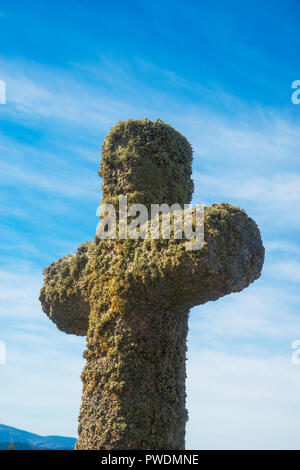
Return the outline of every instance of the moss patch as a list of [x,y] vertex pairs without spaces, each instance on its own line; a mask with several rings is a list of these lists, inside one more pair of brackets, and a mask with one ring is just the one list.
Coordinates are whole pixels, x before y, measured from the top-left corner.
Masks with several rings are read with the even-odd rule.
[[[264,250],[257,225],[239,208],[222,202],[205,209],[205,244],[197,251],[186,251],[186,240],[102,240],[96,239],[81,245],[73,256],[69,255],[52,264],[44,270],[45,281],[40,298],[44,312],[66,333],[87,335],[86,364],[82,374],[83,389],[79,423],[79,437],[76,449],[183,449],[185,444],[185,428],[187,413],[185,405],[186,341],[189,308],[243,289],[260,276],[264,259]],[[118,123],[106,137],[102,150],[101,174],[103,178],[103,201],[116,203],[118,195],[127,195],[130,203],[189,203],[192,193],[191,168],[192,150],[185,137],[161,121],[130,120]]]

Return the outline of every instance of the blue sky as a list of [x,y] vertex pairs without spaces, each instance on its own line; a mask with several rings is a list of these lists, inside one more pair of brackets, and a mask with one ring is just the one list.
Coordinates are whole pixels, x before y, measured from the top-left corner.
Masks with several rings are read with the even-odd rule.
[[193,176],[195,184],[194,203],[230,202],[244,208],[259,224],[266,249],[266,260],[262,278],[245,291],[193,309],[190,318],[187,391],[190,420],[187,427],[187,448],[299,448],[300,414],[300,367],[291,363],[291,341],[300,338],[299,292],[300,270],[300,188],[299,157],[300,105],[291,104],[292,82],[300,78],[299,60],[300,38],[299,33],[300,1],[226,2],[137,0],[106,2],[56,1],[0,2],[0,79],[6,82],[7,104],[0,106],[0,238],[0,340],[6,343],[7,365],[0,365],[0,422],[41,434],[76,435],[81,390],[80,377],[85,340],[59,332],[42,312],[38,300],[44,266],[75,249],[79,243],[93,238],[97,223],[95,212],[101,197],[101,183],[97,173],[101,143],[111,126],[121,119],[138,118],[163,119],[185,134],[194,148]]

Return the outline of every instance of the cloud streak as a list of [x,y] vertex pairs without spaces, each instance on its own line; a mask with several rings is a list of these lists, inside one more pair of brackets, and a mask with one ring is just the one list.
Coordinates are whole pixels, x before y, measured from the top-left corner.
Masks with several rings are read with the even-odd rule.
[[191,418],[188,424],[188,449],[299,449],[299,442],[298,438],[300,413],[298,403],[298,399],[300,391],[300,380],[299,367],[291,365],[289,353],[284,357],[277,355],[259,358],[237,354],[228,354],[225,350],[215,351],[204,349],[198,354],[194,354],[188,363],[188,405]]
[[[195,309],[191,313],[188,370],[188,405],[190,413],[187,441],[190,448],[230,448],[235,441],[239,448],[270,447],[299,448],[297,441],[298,422],[299,370],[290,364],[290,341],[300,336],[298,283],[300,279],[298,257],[300,248],[291,235],[299,226],[300,215],[299,142],[299,122],[283,110],[250,106],[216,86],[207,87],[150,64],[133,62],[123,63],[102,56],[97,64],[71,64],[69,71],[25,61],[13,62],[2,57],[0,64],[7,82],[8,104],[3,110],[4,124],[0,144],[2,189],[1,217],[9,222],[2,226],[2,266],[0,274],[0,311],[1,333],[8,346],[9,365],[0,371],[4,412],[1,419],[8,424],[26,429],[31,422],[33,432],[75,435],[81,388],[79,378],[83,363],[81,357],[84,342],[59,333],[42,312],[38,301],[42,266],[72,250],[81,237],[92,238],[96,225],[95,210],[100,198],[100,182],[97,171],[101,141],[108,130],[119,119],[148,117],[152,119],[159,117],[173,125],[187,136],[194,148],[195,202],[220,202],[224,200],[244,207],[259,224],[266,239],[267,257],[262,279],[245,291]],[[28,266],[25,262],[28,256],[40,258]],[[222,102],[220,109],[211,105],[217,98]],[[15,257],[8,258],[9,245]],[[188,92],[189,99],[181,99]]]

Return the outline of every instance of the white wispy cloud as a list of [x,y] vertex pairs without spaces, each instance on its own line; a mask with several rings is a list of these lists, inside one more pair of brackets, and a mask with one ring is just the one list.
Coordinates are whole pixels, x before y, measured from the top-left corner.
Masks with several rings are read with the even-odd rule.
[[93,86],[68,72],[48,67],[44,67],[32,62],[15,62],[14,64],[2,58],[0,65],[2,72],[2,79],[6,82],[7,94],[7,113],[19,121],[27,121],[33,118],[32,125],[41,125],[41,119],[58,123],[63,120],[65,126],[78,126],[83,130],[94,133],[104,128],[108,130],[112,123],[121,115],[125,117],[136,113],[134,106],[123,100],[116,100],[101,88]]
[[36,147],[18,142],[1,135],[0,150],[1,154],[6,156],[0,162],[0,168],[2,184],[15,186],[21,184],[33,187],[33,189],[53,193],[70,198],[83,198],[95,200],[100,194],[100,180],[97,174],[97,166],[95,165],[94,171],[87,168],[80,163],[72,160],[72,152],[66,154],[63,150],[60,155],[48,152]]
[[283,280],[290,282],[299,283],[300,281],[300,262],[294,259],[286,259],[288,260],[274,262],[269,265],[267,269],[270,276]]
[[274,241],[265,242],[265,247],[268,252],[273,252],[277,253],[282,252],[286,252],[295,255],[299,255],[300,253],[300,245],[286,240],[272,240]]
[[[63,122],[60,131],[78,135],[77,123],[82,131],[82,141],[77,149],[82,167],[85,160],[97,162],[102,137],[116,120],[131,117],[160,117],[174,125],[190,139],[195,151],[195,198],[207,199],[217,197],[229,201],[233,199],[257,204],[257,209],[279,223],[281,218],[274,216],[278,210],[283,211],[283,225],[289,218],[291,223],[299,221],[299,175],[297,168],[299,157],[299,123],[293,121],[278,110],[263,110],[258,107],[251,108],[232,97],[232,104],[236,114],[230,120],[224,114],[210,109],[206,103],[197,107],[190,104],[181,104],[172,99],[164,88],[153,91],[147,108],[145,100],[140,100],[140,96],[146,95],[147,87],[136,78],[133,64],[124,65],[102,57],[97,66],[74,64],[75,74],[30,63],[12,63],[3,59],[1,64],[6,73],[11,95],[11,106],[6,107],[17,120],[32,121],[34,126],[41,126],[43,122]],[[21,166],[19,170],[11,166],[9,156],[17,150],[24,151],[18,143],[12,142],[3,149],[3,154],[8,156],[8,163],[2,170],[6,176],[15,178],[44,189],[57,192],[68,197],[75,195],[91,197],[96,189],[97,175],[83,169],[78,175],[71,173],[74,183],[64,184],[66,178],[61,163],[71,161],[72,145],[68,140],[63,147],[59,171],[51,154],[44,155],[44,160],[52,163],[43,174],[43,166],[39,169]],[[176,88],[187,87],[197,95],[197,87],[181,77],[167,70],[156,70],[153,65],[142,63],[138,66],[151,73],[160,74]],[[103,85],[104,74],[112,87],[119,85],[128,87],[128,94],[123,96],[123,102],[119,102]],[[97,147],[90,148],[90,139],[98,131]],[[102,78],[101,85],[97,85],[95,79],[97,75]],[[199,85],[200,92],[207,94],[209,90]],[[62,180],[57,176],[63,170]]]
[[[210,302],[203,306],[196,307],[192,312],[191,319],[191,331],[197,333],[203,342],[214,345],[224,343],[229,346],[239,339],[239,347],[242,352],[244,340],[247,348],[254,348],[258,352],[261,348],[264,341],[270,346],[269,341],[273,341],[273,346],[279,342],[288,343],[290,338],[299,332],[300,336],[300,318],[298,314],[300,303],[300,295],[296,292],[287,290],[285,286],[273,286],[272,281],[268,279],[258,281],[245,291],[222,298],[215,302]],[[279,281],[285,279],[284,271],[278,274]]]
[[37,319],[37,315],[39,315],[40,308],[38,300],[39,291],[42,281],[42,273],[38,273],[36,268],[30,267],[21,262],[18,267],[18,271],[0,270],[0,298],[1,302],[0,307],[1,322],[8,321],[13,318],[18,318],[21,322],[33,317]]
[[240,354],[231,354],[224,351],[212,351],[204,348],[201,352],[190,354],[187,370],[188,378],[188,405],[190,418],[187,428],[187,449],[299,449],[299,441],[298,437],[300,413],[299,408],[300,378],[300,368],[291,363],[291,351],[287,352],[286,356],[276,354],[265,357],[244,356]]
[[66,170],[58,176],[54,174],[50,175],[44,175],[40,172],[23,168],[18,165],[11,165],[1,161],[0,166],[0,170],[7,186],[9,182],[13,185],[22,183],[30,186],[34,188],[66,197],[97,200],[97,194],[100,195],[97,173],[88,170],[78,171],[76,175],[74,171],[70,172]]
[[226,197],[230,197],[237,200],[254,202],[260,205],[274,206],[274,211],[281,209],[289,204],[293,206],[293,210],[297,212],[297,204],[300,203],[300,175],[297,173],[286,173],[282,172],[277,174],[261,177],[258,175],[248,175],[235,173],[233,178],[232,174],[225,172],[221,175],[216,176],[212,175],[203,175],[200,173],[194,174],[194,179],[197,192],[203,190],[210,197],[217,193],[218,194],[222,193]]
[[[3,187],[28,189],[20,206],[13,207],[15,218],[26,220],[33,227],[36,214],[47,212],[47,204],[55,198],[55,207],[49,207],[51,231],[40,247],[36,245],[36,239],[22,239],[23,233],[20,228],[19,237],[7,236],[16,246],[20,264],[2,266],[0,274],[0,311],[1,333],[8,346],[8,365],[0,368],[1,386],[4,408],[1,421],[26,429],[27,421],[34,424],[33,432],[75,435],[81,390],[79,378],[83,363],[81,357],[84,341],[60,333],[41,311],[38,299],[42,279],[41,266],[27,266],[21,262],[26,253],[44,250],[46,259],[54,238],[58,239],[55,212],[68,212],[70,202],[91,204],[100,199],[100,184],[96,167],[101,141],[110,127],[119,119],[148,117],[154,119],[158,117],[173,125],[190,139],[195,151],[195,200],[227,201],[251,208],[251,216],[263,223],[262,230],[268,232],[267,261],[262,279],[245,291],[195,309],[191,315],[188,369],[188,404],[190,415],[187,440],[190,448],[230,447],[234,441],[240,448],[262,446],[292,448],[297,446],[299,379],[299,369],[289,363],[290,341],[300,335],[298,315],[300,301],[296,285],[300,279],[298,262],[294,259],[299,250],[297,243],[287,241],[286,226],[293,229],[299,225],[300,182],[298,169],[299,149],[299,123],[292,120],[280,110],[263,110],[258,107],[252,108],[215,87],[209,90],[200,84],[195,89],[189,81],[166,70],[159,71],[150,64],[139,64],[145,73],[160,75],[164,84],[193,93],[197,98],[194,104],[177,101],[163,88],[147,86],[135,74],[136,64],[120,64],[103,57],[99,66],[74,64],[74,73],[30,63],[15,63],[2,59],[0,65],[7,83],[8,103],[3,112],[7,118],[29,129],[41,129],[47,133],[47,145],[30,144],[1,135],[0,150]],[[213,99],[215,92],[233,114],[229,117],[201,102],[207,94]],[[36,201],[34,214],[23,204],[37,198],[42,191],[43,195]],[[61,239],[61,251],[69,249],[70,240]],[[2,202],[2,216],[7,215],[7,208]],[[6,201],[10,202],[12,193],[8,191]],[[124,96],[119,100],[118,87]],[[275,259],[278,250],[281,254],[281,259]],[[268,260],[268,251],[272,252],[272,259]]]

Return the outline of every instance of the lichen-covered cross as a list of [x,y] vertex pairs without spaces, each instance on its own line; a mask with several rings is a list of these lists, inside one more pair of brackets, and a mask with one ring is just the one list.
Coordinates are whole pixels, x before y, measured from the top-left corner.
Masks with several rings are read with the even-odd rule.
[[[60,330],[70,334],[87,335],[86,363],[82,376],[83,387],[81,408],[79,418],[79,436],[76,449],[184,449],[187,412],[185,407],[186,349],[189,310],[193,307],[243,289],[260,276],[264,259],[264,250],[257,225],[242,209],[224,203],[205,208],[205,242],[200,250],[192,251],[185,250],[185,240],[141,240],[95,240],[81,245],[74,255],[69,255],[52,264],[44,270],[45,282],[41,290],[40,300],[44,311]],[[148,207],[152,204],[189,204],[194,187],[191,178],[192,149],[186,138],[170,126],[159,120],[154,122],[144,119],[121,121],[112,128],[103,143],[100,173],[103,179],[103,192],[102,203],[112,203],[117,208],[119,195],[127,195],[128,204],[141,203]]]

